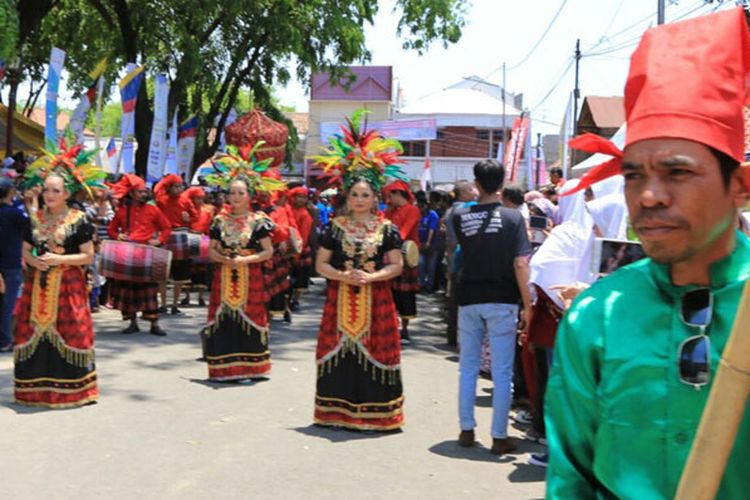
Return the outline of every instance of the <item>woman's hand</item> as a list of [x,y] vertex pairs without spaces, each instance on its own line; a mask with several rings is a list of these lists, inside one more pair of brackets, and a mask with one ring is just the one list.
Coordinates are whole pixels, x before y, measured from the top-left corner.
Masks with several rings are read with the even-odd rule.
[[34,268],[38,269],[38,270],[43,272],[49,270],[50,266],[46,263],[38,258],[34,257],[32,257],[27,260],[27,264]]
[[36,259],[42,262],[48,266],[57,266],[63,264],[65,260],[63,256],[54,253],[48,252],[41,256]]

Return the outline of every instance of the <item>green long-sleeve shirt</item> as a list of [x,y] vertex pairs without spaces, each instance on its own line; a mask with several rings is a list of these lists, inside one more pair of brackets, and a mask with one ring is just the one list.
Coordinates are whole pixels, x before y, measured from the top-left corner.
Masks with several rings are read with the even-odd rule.
[[[709,391],[708,386],[698,390],[679,381],[677,356],[681,341],[698,333],[698,329],[684,324],[680,318],[681,297],[693,286],[678,287],[672,284],[667,266],[645,259],[600,280],[578,298],[561,323],[556,342],[553,367],[546,394],[546,420],[550,457],[547,475],[547,498],[575,499],[620,497],[642,500],[673,497],[690,450]],[[731,255],[713,265],[710,271],[715,312],[707,332],[711,339],[713,377],[730,333],[744,284],[750,274],[750,240],[738,232],[736,248]],[[750,411],[746,411],[727,467],[718,499],[750,499]]]

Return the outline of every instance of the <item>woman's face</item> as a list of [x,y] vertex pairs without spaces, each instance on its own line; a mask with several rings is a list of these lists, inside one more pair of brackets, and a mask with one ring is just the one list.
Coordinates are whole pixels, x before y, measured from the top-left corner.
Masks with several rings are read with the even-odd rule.
[[69,194],[65,187],[63,179],[56,175],[51,175],[46,178],[42,192],[45,204],[48,208],[53,210],[58,209],[66,204]]
[[247,185],[242,181],[233,181],[230,187],[229,198],[229,202],[233,210],[246,210],[249,206],[249,197]]
[[367,182],[361,181],[356,183],[350,188],[347,199],[347,205],[350,211],[356,214],[368,213],[372,211],[376,202],[376,197],[374,191]]

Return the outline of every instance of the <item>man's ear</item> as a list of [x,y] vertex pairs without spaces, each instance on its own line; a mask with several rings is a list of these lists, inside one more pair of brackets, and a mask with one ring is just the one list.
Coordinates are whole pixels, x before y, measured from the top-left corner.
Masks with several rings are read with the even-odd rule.
[[731,187],[731,192],[736,208],[745,208],[750,198],[750,163],[742,163],[733,174],[731,182],[731,185],[736,187]]

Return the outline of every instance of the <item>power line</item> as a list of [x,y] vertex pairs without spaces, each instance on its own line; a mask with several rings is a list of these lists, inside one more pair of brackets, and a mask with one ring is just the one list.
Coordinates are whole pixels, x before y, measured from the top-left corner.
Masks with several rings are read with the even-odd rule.
[[512,70],[517,68],[524,64],[534,53],[546,37],[549,32],[561,13],[567,3],[567,0],[563,0],[560,6],[550,22],[541,36],[532,48],[522,60],[516,64],[505,69]]
[[552,94],[557,88],[565,77],[575,61],[575,60],[572,56],[568,61],[568,62],[562,73],[550,89],[544,96],[538,104],[531,109],[532,114],[538,110],[546,101]]

